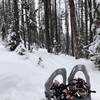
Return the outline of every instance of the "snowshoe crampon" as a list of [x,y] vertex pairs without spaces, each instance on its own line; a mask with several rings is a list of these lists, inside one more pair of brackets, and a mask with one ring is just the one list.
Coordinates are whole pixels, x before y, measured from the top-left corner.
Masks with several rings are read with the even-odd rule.
[[[54,72],[52,74],[49,78],[45,84],[45,95],[48,100],[53,100],[51,99],[56,100],[91,100],[91,92],[95,92],[96,91],[91,91],[91,89],[90,78],[86,69],[84,65],[76,65],[72,70],[68,78],[68,83],[66,86],[66,69],[62,68],[63,69],[58,69]],[[86,81],[81,78],[77,78],[77,79],[74,78],[76,73],[80,71],[83,72],[83,73],[85,77]],[[53,79],[54,80],[56,76],[59,76],[57,75],[61,75],[63,79],[63,83],[61,84],[60,85],[59,81],[55,81],[54,83]]]

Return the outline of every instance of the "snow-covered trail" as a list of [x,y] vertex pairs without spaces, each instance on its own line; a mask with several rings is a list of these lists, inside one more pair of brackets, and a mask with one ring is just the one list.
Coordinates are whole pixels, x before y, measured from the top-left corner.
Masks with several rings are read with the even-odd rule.
[[11,52],[7,51],[1,44],[0,49],[0,100],[41,100],[38,98],[42,98],[42,96],[40,97],[38,97],[38,94],[41,93],[41,88],[38,88],[38,86],[41,87],[42,81],[40,79],[42,78],[43,79],[41,68],[39,71],[38,68],[34,67],[34,63],[33,65],[29,60],[25,60],[24,57],[22,57],[18,55],[14,52]]
[[[90,61],[83,59],[75,60],[75,58],[70,56],[60,55],[55,55],[47,53],[46,50],[41,49],[38,51],[34,51],[34,53],[27,55],[29,56],[28,59],[25,59],[25,57],[20,56],[15,53],[17,52],[10,52],[5,49],[4,46],[0,45],[0,100],[44,100],[44,84],[48,78],[52,73],[55,69],[63,67],[66,68],[68,76],[74,66],[78,64],[83,64],[86,66],[90,76],[91,76],[91,79],[92,89],[96,90],[98,92],[95,94],[93,94],[92,99],[95,100],[99,100],[100,98],[99,91],[100,93],[100,81],[99,76],[100,78],[100,72],[95,69],[93,63]],[[41,57],[43,61],[38,66],[39,57]],[[81,73],[77,73],[80,74],[82,77]]]

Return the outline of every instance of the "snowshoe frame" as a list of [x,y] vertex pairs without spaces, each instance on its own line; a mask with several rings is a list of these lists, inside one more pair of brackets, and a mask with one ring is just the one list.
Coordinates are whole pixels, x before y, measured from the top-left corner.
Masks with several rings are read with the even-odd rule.
[[[54,78],[58,75],[61,75],[63,79],[63,84],[67,85],[66,84],[66,78],[67,80],[66,75],[67,77],[66,69],[64,68],[60,68],[62,69],[56,69],[58,70],[54,71],[45,84],[45,95],[47,99],[47,100],[51,100],[50,91],[50,89],[53,83]],[[90,81],[90,78],[87,71],[85,66],[83,65],[76,65],[72,70],[68,78],[68,83],[70,83],[70,81],[74,79],[75,74],[79,71],[83,72],[84,75],[88,86],[90,90],[91,86]],[[73,100],[91,100],[91,94],[87,95],[89,96],[85,96],[82,98],[78,98],[74,97]],[[56,100],[55,98],[54,100]]]

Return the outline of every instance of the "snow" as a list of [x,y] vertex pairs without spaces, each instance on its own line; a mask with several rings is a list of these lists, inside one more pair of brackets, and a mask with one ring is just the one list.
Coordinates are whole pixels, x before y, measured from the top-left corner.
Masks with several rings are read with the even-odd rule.
[[95,1],[99,3],[100,3],[100,0]]
[[[96,90],[97,93],[92,95],[92,100],[99,100],[100,98],[100,94],[99,96],[100,90],[100,79],[99,81],[100,76],[100,72],[96,70],[94,65],[91,61],[84,59],[79,59],[77,60],[73,57],[66,55],[66,56],[62,54],[58,55],[56,55],[48,53],[47,52],[45,49],[39,49],[38,51],[34,50],[33,53],[30,53],[29,52],[27,60],[25,56],[21,56],[19,55],[15,52],[11,52],[7,51],[1,43],[0,45],[0,100],[45,100],[44,91],[44,85],[47,80],[52,73],[53,72],[58,68],[62,68],[62,67],[66,68],[67,72],[67,76],[75,65],[79,64],[83,64],[86,66],[90,76],[91,80],[92,89],[95,90]],[[83,77],[84,76],[80,73],[78,73],[77,76],[79,76]],[[39,61],[40,57],[42,59],[40,63]]]
[[94,38],[94,42],[92,42],[90,47],[89,48],[90,54],[96,54],[94,53],[98,54],[99,52],[100,51],[96,49],[99,47],[100,43],[100,35],[96,35]]
[[92,24],[91,30],[93,31],[95,28],[95,24]]
[[100,34],[100,28],[97,28],[96,31],[97,34]]

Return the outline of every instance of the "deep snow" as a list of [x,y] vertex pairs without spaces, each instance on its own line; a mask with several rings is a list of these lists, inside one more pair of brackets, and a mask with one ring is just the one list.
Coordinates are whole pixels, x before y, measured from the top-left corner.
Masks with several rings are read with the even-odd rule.
[[[19,55],[15,52],[10,52],[6,49],[4,47],[1,43],[0,46],[0,100],[45,100],[44,91],[44,85],[49,76],[53,73],[52,72],[59,68],[63,67],[66,68],[68,76],[74,66],[78,64],[83,64],[86,66],[90,76],[92,88],[94,91],[95,89],[97,93],[92,95],[92,100],[99,100],[100,98],[100,94],[99,96],[100,90],[100,71],[96,70],[94,64],[90,61],[85,59],[81,59],[77,60],[73,57],[66,55],[66,56],[62,54],[58,55],[50,54],[45,51],[47,50],[41,49],[37,50],[39,51],[34,50],[34,52],[30,54],[30,53],[26,56],[21,56]],[[77,76],[79,76],[83,77],[82,73],[78,73]],[[38,65],[39,60],[40,57],[42,59]]]

